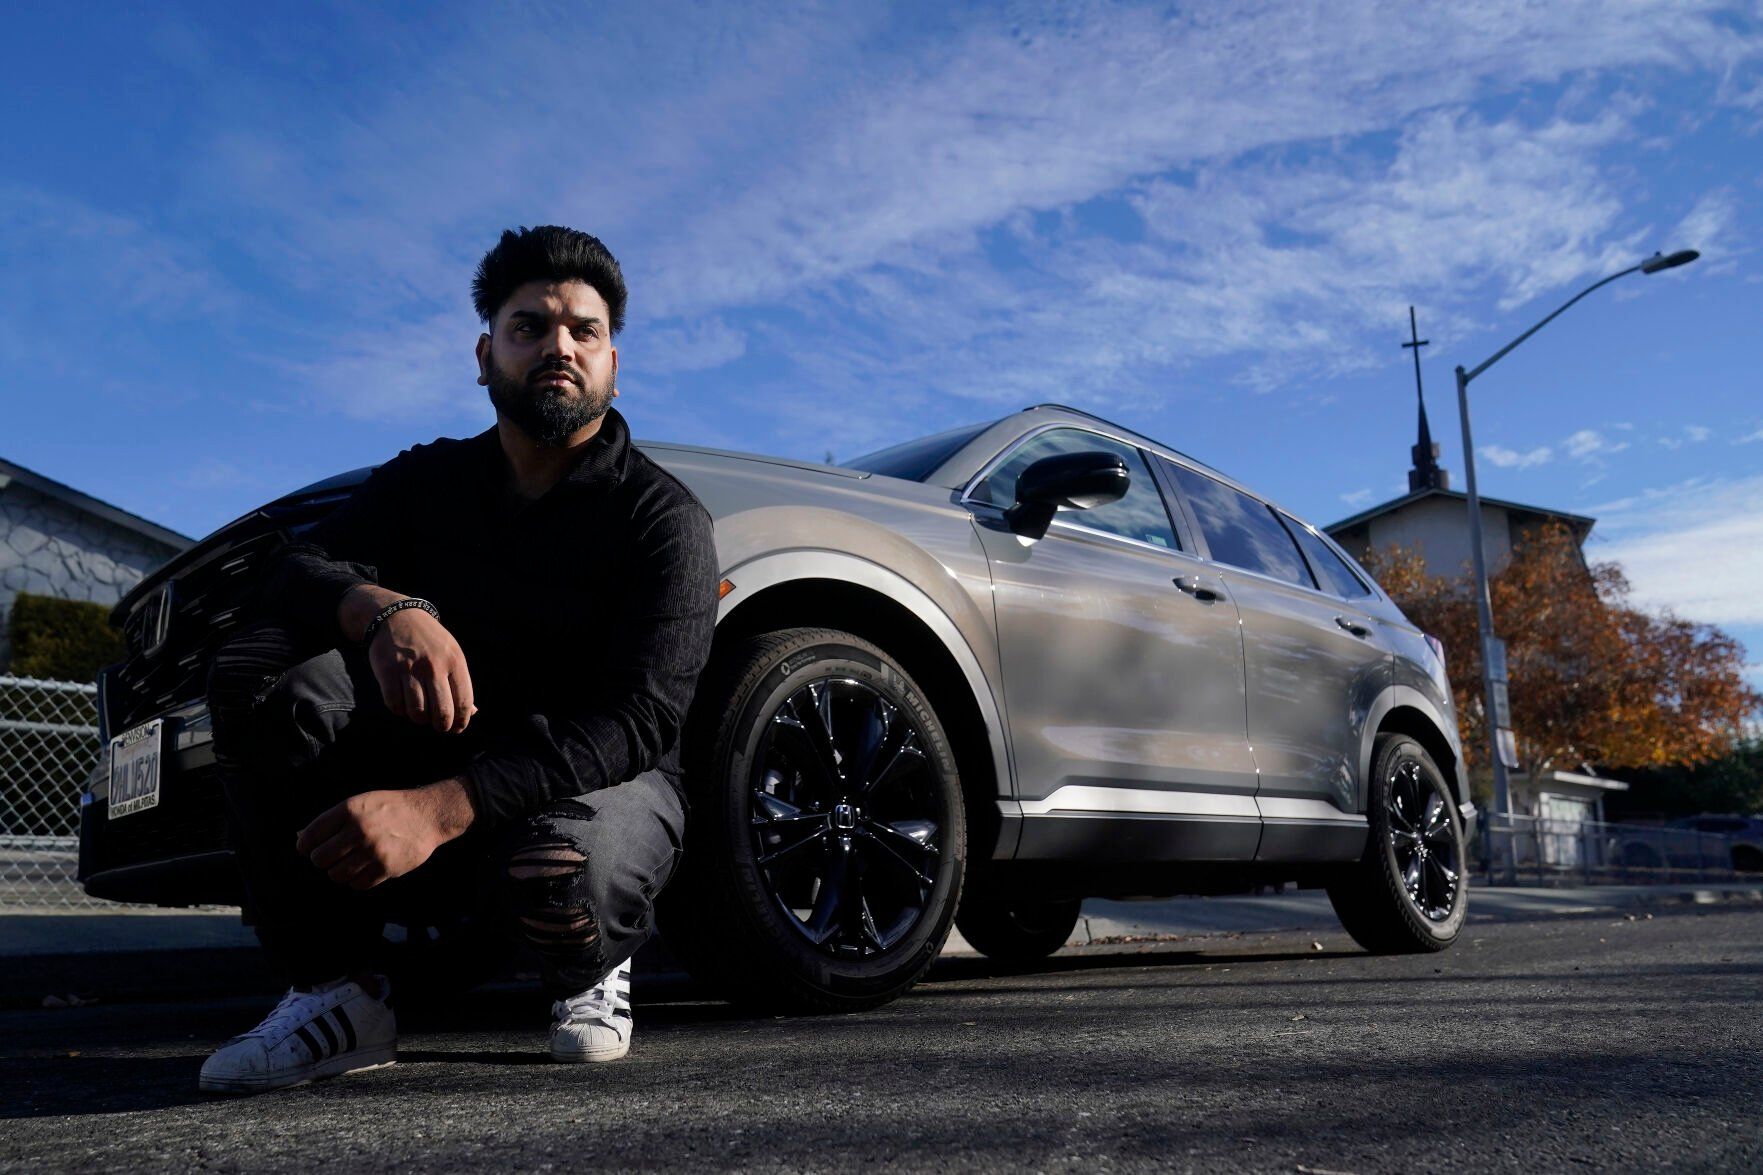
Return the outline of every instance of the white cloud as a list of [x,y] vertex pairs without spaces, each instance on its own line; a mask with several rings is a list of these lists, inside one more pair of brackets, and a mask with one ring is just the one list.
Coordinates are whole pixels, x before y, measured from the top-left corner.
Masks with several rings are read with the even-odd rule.
[[1608,541],[1591,552],[1596,558],[1620,562],[1634,587],[1637,600],[1654,607],[1667,607],[1692,620],[1723,625],[1763,625],[1763,594],[1756,585],[1763,582],[1763,475],[1736,479],[1695,479],[1602,507],[1598,528]]
[[1357,490],[1339,495],[1341,501],[1351,507],[1357,508],[1367,504],[1374,498],[1374,492],[1367,488]]
[[1603,458],[1622,452],[1630,447],[1630,441],[1611,442],[1599,431],[1592,429],[1581,429],[1564,439],[1563,446],[1571,458],[1584,463],[1599,464]]
[[182,314],[211,312],[234,304],[235,294],[202,252],[145,219],[102,209],[40,189],[0,184],[0,248],[4,248],[8,273],[30,277],[33,305],[63,300],[80,304],[101,288],[107,307],[159,321]]
[[1669,450],[1675,451],[1687,445],[1706,442],[1713,436],[1713,430],[1709,427],[1697,425],[1685,425],[1679,435],[1661,437],[1657,438],[1659,444]]
[[470,311],[463,309],[415,321],[352,333],[333,340],[321,358],[288,364],[291,381],[308,403],[355,420],[432,423],[437,435],[449,429],[476,424],[474,431],[487,427],[494,414],[485,389],[476,385],[477,368],[473,350],[481,325]]
[[1745,436],[1736,439],[1733,444],[1745,444],[1763,441],[1763,428],[1760,428],[1755,431]]
[[1478,453],[1497,467],[1505,468],[1528,469],[1548,463],[1553,455],[1553,450],[1546,446],[1538,447],[1523,453],[1497,445],[1489,445],[1479,449]]
[[[189,200],[213,212],[207,229],[345,321],[405,319],[412,351],[380,361],[369,333],[337,332],[341,343],[306,368],[323,403],[354,413],[439,412],[454,404],[452,352],[430,354],[427,325],[455,319],[469,269],[495,230],[511,223],[570,222],[598,231],[619,255],[632,286],[630,343],[653,372],[705,371],[777,340],[799,370],[749,397],[790,444],[809,450],[877,424],[805,409],[804,400],[863,394],[992,405],[1055,397],[1112,409],[1166,402],[1185,365],[1214,356],[1249,357],[1235,394],[1384,363],[1382,333],[1420,299],[1440,344],[1471,329],[1485,289],[1508,308],[1606,267],[1639,247],[1623,145],[1638,105],[1594,84],[1618,71],[1731,77],[1763,44],[1714,0],[1467,1],[1414,20],[1407,5],[1350,0],[1317,9],[1215,0],[1185,7],[1094,3],[1047,15],[1031,7],[958,9],[934,22],[898,19],[882,4],[761,10],[657,4],[601,22],[512,21],[468,5],[439,20],[340,15],[338,37],[392,45],[369,84],[329,90],[321,78],[211,51],[201,36],[169,39],[193,86],[209,86],[215,128],[187,171]],[[1093,200],[1138,226],[1118,237],[1071,227]],[[749,307],[791,315],[792,329],[723,321]],[[1532,100],[1563,81],[1583,82],[1557,112]],[[993,240],[1020,247],[1021,264],[1002,266],[987,251]],[[576,88],[555,80],[593,75],[593,117]],[[294,105],[305,117],[273,135],[271,113]],[[1465,112],[1486,98],[1510,99],[1497,117]],[[357,399],[364,374],[380,398]]]
[[647,373],[665,374],[712,369],[736,360],[747,352],[747,336],[715,316],[706,319],[662,326],[641,326],[621,337],[619,344],[621,364],[634,364]]
[[1734,238],[1734,229],[1737,219],[1736,195],[1728,188],[1721,188],[1704,194],[1665,240],[1671,249],[1692,248],[1704,253],[1703,260],[1718,259],[1722,252],[1729,254],[1738,251],[1738,243]]

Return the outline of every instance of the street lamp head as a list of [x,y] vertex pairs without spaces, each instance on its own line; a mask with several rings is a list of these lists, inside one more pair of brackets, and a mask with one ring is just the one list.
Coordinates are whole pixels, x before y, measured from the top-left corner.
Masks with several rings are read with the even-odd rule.
[[1669,255],[1656,253],[1639,266],[1643,274],[1650,274],[1684,265],[1696,260],[1700,255],[1697,250],[1681,250]]

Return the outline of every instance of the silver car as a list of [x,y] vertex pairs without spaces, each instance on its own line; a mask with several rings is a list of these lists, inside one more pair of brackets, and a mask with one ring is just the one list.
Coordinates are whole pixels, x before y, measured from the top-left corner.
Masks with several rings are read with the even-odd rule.
[[[773,1006],[840,1011],[875,1006],[907,990],[938,955],[953,923],[984,954],[1022,962],[1053,952],[1071,935],[1084,897],[1236,892],[1278,881],[1325,887],[1348,932],[1373,952],[1438,950],[1454,940],[1466,916],[1465,845],[1474,821],[1440,645],[1413,627],[1370,577],[1322,533],[1227,477],[1160,443],[1078,410],[1045,404],[997,420],[923,438],[833,467],[649,441],[640,446],[693,489],[714,515],[724,591],[712,656],[683,741],[693,813],[684,866],[663,899],[660,923],[671,948],[716,990]],[[237,877],[224,843],[201,692],[207,654],[231,626],[263,556],[339,502],[367,469],[295,492],[223,528],[140,584],[117,608],[132,654],[100,675],[102,724],[120,742],[157,719],[165,752],[156,802],[111,819],[102,771],[82,807],[82,875],[94,895],[174,903],[236,901]]]

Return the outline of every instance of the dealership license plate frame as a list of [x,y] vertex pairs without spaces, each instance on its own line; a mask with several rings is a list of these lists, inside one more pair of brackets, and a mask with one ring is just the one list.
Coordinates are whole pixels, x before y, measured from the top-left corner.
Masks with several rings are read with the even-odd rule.
[[163,772],[163,718],[134,727],[112,738],[109,745],[109,798],[107,818],[118,819],[158,806]]

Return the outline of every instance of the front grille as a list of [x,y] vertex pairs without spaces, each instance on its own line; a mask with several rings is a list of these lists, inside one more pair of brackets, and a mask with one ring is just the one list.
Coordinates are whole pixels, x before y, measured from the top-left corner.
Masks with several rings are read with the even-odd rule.
[[154,643],[159,618],[153,595],[130,612],[123,625],[132,655],[110,673],[106,683],[106,707],[110,733],[114,734],[205,695],[207,665],[218,644],[237,628],[248,599],[269,556],[286,541],[280,532],[269,532],[226,547],[180,571],[168,584],[171,611],[162,647],[150,655],[143,651]]
[[99,800],[82,808],[80,876],[219,850],[227,847],[225,804],[210,752],[169,758],[158,805],[114,820],[108,818],[107,802]]

